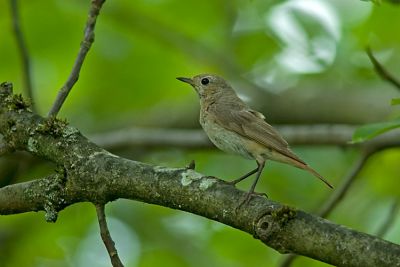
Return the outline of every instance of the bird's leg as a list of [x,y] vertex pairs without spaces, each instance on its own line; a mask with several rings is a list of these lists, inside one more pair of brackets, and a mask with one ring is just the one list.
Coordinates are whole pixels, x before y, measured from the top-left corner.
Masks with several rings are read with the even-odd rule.
[[244,175],[239,178],[232,181],[228,181],[227,183],[234,185],[235,185],[245,179],[252,175],[258,171],[259,167],[256,168],[248,173]]
[[[247,204],[250,200],[251,198],[254,194],[259,195],[260,195],[259,193],[255,193],[254,191],[260,177],[263,169],[265,165],[265,161],[259,162],[257,160],[258,167],[256,171],[257,171],[256,177],[248,193],[247,193],[245,198],[238,207],[239,209],[243,204]],[[260,194],[263,195],[267,195],[264,193]]]
[[265,165],[265,161],[263,161],[260,163],[257,162],[258,166],[256,177],[256,178],[253,183],[248,193],[249,194],[253,194],[255,189],[256,185],[257,184],[260,177],[263,169]]

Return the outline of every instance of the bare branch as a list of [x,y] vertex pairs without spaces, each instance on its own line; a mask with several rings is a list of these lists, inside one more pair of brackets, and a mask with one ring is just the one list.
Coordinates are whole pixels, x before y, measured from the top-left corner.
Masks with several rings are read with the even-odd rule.
[[[140,146],[151,147],[168,146],[190,148],[208,148],[213,146],[205,134],[203,130],[187,129],[136,128],[129,128],[91,135],[88,138],[103,148],[112,149]],[[318,125],[278,125],[276,127],[291,145],[327,145],[348,146],[354,132],[357,126],[336,124],[337,125],[328,125],[320,124]],[[369,141],[358,145],[365,146],[396,146],[400,145],[400,130],[394,130]]]
[[321,207],[317,214],[322,217],[327,217],[331,212],[340,202],[343,199],[360,172],[368,159],[373,153],[369,153],[365,152],[361,156],[355,163],[347,174],[342,180],[341,184]]
[[155,147],[160,146],[187,147],[188,148],[192,147],[197,148],[212,147],[208,138],[202,130],[181,129],[139,128],[135,128],[121,129],[103,133],[95,134],[89,137],[92,141],[100,146],[108,149],[135,146]]
[[31,74],[31,64],[27,46],[25,42],[24,36],[21,29],[18,5],[18,0],[10,0],[11,12],[12,15],[13,29],[22,62],[22,69],[24,85],[26,92],[28,96],[31,100],[31,109],[36,112],[33,92],[33,88]]
[[[67,170],[68,178],[63,180],[55,176],[0,188],[0,214],[13,214],[23,212],[44,210],[48,213],[53,214],[71,204],[85,201],[96,202],[105,202],[120,198],[132,199],[186,211],[226,224],[250,234],[264,243],[282,253],[296,253],[338,266],[381,266],[395,266],[399,263],[400,246],[332,223],[315,216],[258,196],[253,198],[245,209],[237,210],[237,205],[245,196],[246,192],[237,189],[222,180],[208,177],[189,169],[176,169],[149,165],[117,157],[86,143],[85,139],[78,135],[73,135],[78,141],[70,147],[74,152],[65,152],[68,163],[74,153],[78,152],[72,169]],[[43,146],[42,142],[47,143],[48,139],[38,139],[38,147]],[[88,153],[79,150],[78,145],[89,149]],[[368,248],[369,254],[364,252]]]
[[55,101],[48,114],[48,117],[53,116],[57,116],[58,113],[72,88],[79,78],[79,74],[83,63],[88,52],[91,46],[94,41],[94,33],[96,21],[99,14],[101,8],[105,1],[106,0],[92,0],[90,9],[84,32],[84,37],[81,43],[79,52],[71,72],[66,82],[60,90]]
[[114,241],[113,241],[109,232],[105,215],[105,205],[103,204],[96,204],[96,210],[99,224],[101,237],[109,255],[111,262],[113,267],[122,267],[124,266],[119,258],[117,250],[116,250]]
[[398,80],[385,69],[383,65],[381,65],[377,59],[374,56],[369,46],[366,49],[366,52],[369,58],[373,65],[375,70],[380,77],[384,80],[391,84],[399,90],[400,90],[400,81]]

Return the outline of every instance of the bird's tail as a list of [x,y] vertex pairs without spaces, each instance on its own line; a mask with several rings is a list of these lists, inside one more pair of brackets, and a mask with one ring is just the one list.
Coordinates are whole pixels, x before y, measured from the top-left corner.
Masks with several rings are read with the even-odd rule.
[[329,187],[333,189],[333,186],[321,175],[313,169],[310,167],[303,161],[299,158],[293,153],[290,150],[286,152],[291,152],[285,155],[283,155],[285,156],[278,161],[280,161],[284,163],[289,164],[298,168],[305,170],[309,172],[326,184]]
[[299,159],[295,158],[291,158],[290,161],[291,164],[296,167],[307,171],[309,172],[322,181],[329,187],[333,189],[333,186],[321,175],[313,169],[307,165],[304,161],[302,161]]
[[303,165],[302,168],[302,169],[306,170],[311,173],[316,177],[320,179],[322,181],[329,187],[333,189],[333,186],[321,175],[313,169],[307,165]]

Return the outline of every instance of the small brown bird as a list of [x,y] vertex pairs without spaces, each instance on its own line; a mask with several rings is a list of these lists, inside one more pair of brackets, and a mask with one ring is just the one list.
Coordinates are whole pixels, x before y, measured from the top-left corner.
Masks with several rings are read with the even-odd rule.
[[255,159],[258,167],[230,183],[235,184],[256,173],[256,178],[253,183],[244,202],[249,201],[258,181],[267,160],[272,160],[288,164],[301,169],[308,171],[321,180],[329,187],[334,188],[322,176],[310,167],[302,160],[290,150],[288,144],[278,132],[269,124],[265,120],[264,115],[248,107],[237,95],[230,85],[222,78],[218,76],[209,74],[201,74],[190,78],[178,77],[177,79],[194,87],[200,99],[200,124],[212,142],[220,149],[226,152],[237,154],[249,159]]

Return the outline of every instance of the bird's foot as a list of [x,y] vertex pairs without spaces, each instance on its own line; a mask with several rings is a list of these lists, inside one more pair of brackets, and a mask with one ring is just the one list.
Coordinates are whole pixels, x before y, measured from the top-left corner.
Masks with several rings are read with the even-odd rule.
[[226,183],[231,185],[236,186],[236,184],[240,181],[234,180],[232,181],[225,181]]
[[251,194],[255,195],[267,198],[269,198],[267,194],[268,193],[264,193],[254,192]]
[[265,193],[252,192],[248,192],[245,197],[243,201],[242,200],[238,206],[237,206],[236,210],[239,210],[243,205],[247,205],[253,196],[259,196],[268,198],[268,195]]
[[252,198],[253,194],[251,193],[247,193],[245,197],[236,208],[236,210],[239,210],[243,205],[247,205],[251,198]]

